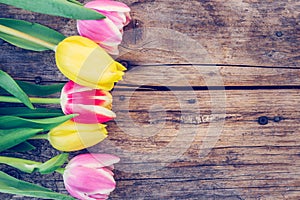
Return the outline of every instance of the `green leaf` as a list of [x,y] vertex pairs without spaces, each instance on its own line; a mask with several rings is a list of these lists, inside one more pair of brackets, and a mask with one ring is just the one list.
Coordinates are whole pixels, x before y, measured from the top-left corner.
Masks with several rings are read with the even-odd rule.
[[12,77],[11,77],[5,72],[1,70],[0,71],[0,87],[1,87],[11,94],[15,96],[17,98],[28,107],[32,109],[34,108],[30,101],[28,96],[26,94],[18,85],[14,80]]
[[[27,82],[16,80],[16,82],[19,86],[26,94],[36,96],[46,96],[57,93],[61,92],[62,89],[65,84],[65,83],[58,84],[44,85],[40,85],[34,84]],[[9,94],[4,90],[0,88],[0,94],[5,95]]]
[[18,169],[23,172],[27,173],[31,173],[35,171],[37,171],[41,173],[42,174],[46,174],[54,172],[55,170],[59,168],[67,161],[69,154],[67,153],[63,153],[59,155],[58,155],[43,163],[25,159],[12,157],[0,156],[0,163],[5,164]]
[[38,85],[22,81],[16,81],[21,88],[29,95],[40,96],[46,96],[51,94],[55,94],[56,93],[61,92],[62,89],[65,84],[65,83],[60,84],[44,85]]
[[18,158],[10,157],[0,156],[0,163],[5,164],[18,169],[26,173],[31,173],[35,171],[41,164],[40,162],[37,162],[29,160]]
[[86,19],[84,20],[93,19],[101,19],[105,18],[104,16],[97,12],[91,9],[86,8],[80,5],[73,0],[69,1],[65,0],[41,0],[37,1],[27,0],[0,0],[0,3],[2,3],[24,9],[39,13],[58,16],[75,19]]
[[55,170],[59,168],[67,161],[69,154],[67,153],[63,153],[59,155],[52,158],[38,167],[38,171],[42,174],[46,174],[54,172]]
[[19,144],[9,149],[8,148],[8,152],[26,152],[32,150],[36,149],[35,148],[35,146],[34,146],[28,142],[23,142]]
[[76,3],[75,4],[83,6],[83,4],[78,1],[74,0],[66,0],[72,3]]
[[46,188],[28,182],[22,181],[10,176],[4,172],[0,172],[0,192],[5,193],[21,195],[25,196],[41,198],[45,199],[74,200],[75,200],[73,197],[66,195],[54,192]]
[[18,47],[29,50],[40,51],[49,50],[49,49],[43,46],[36,44],[35,44],[30,41],[17,37],[1,32],[0,33],[0,38]]
[[47,131],[70,119],[77,115],[67,115],[63,116],[50,118],[38,119],[30,119],[13,116],[0,116],[0,129],[10,129],[23,127],[30,128],[34,128],[43,129],[43,131]]
[[43,130],[43,129],[22,128],[21,128],[16,128],[14,129],[0,130],[0,139],[1,137],[0,144],[0,152],[15,146],[23,142],[32,137]]
[[[2,25],[13,29],[29,35],[31,36],[47,42],[56,45],[64,39],[66,39],[64,35],[54,30],[42,25],[37,23],[33,23],[21,20],[10,19],[6,18],[0,18],[0,24]],[[37,51],[41,51],[48,50],[50,49],[46,47],[38,44],[36,44],[30,41],[19,37],[4,33],[0,31],[0,38],[14,45],[22,48]]]
[[34,109],[29,109],[25,107],[1,107],[0,110],[0,116],[3,115],[11,115],[20,117],[31,118],[45,118],[62,116],[64,115],[62,111],[59,109],[38,108]]

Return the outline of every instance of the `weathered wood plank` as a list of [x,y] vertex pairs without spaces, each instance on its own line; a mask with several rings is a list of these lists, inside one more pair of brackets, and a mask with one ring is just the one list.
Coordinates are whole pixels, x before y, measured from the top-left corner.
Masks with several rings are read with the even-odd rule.
[[[180,136],[181,132],[187,135],[181,141],[187,141],[189,146],[195,141],[195,151],[203,141],[207,142],[218,141],[215,147],[230,147],[237,148],[241,147],[286,146],[297,146],[298,142],[297,133],[299,129],[298,124],[300,118],[300,114],[296,109],[299,105],[299,94],[298,90],[260,90],[238,91],[234,90],[226,91],[226,97],[221,91],[160,91],[142,92],[142,91],[131,93],[127,91],[119,91],[115,90],[113,93],[114,99],[114,109],[118,117],[115,122],[109,125],[109,129],[111,133],[110,137],[117,144],[113,147],[120,146],[126,149],[153,150],[158,147],[162,147],[175,138]],[[263,126],[258,123],[257,119],[262,116],[267,116],[269,119],[269,123]],[[273,122],[275,116],[279,116],[283,119],[279,122]],[[215,135],[213,131],[219,131],[219,135]],[[267,100],[272,98],[272,102]],[[193,130],[197,134],[192,134]]]
[[[277,68],[269,67],[267,68],[251,66],[230,66],[198,65],[143,65],[141,66],[133,66],[128,70],[123,79],[115,86],[118,87],[130,86],[135,88],[141,86],[179,87],[195,87],[218,86],[258,86],[262,87],[267,86],[286,86],[295,86],[300,85],[300,68]],[[1,69],[7,72],[16,79],[30,81],[35,81],[36,76],[44,83],[57,81],[62,82],[66,82],[67,80],[59,71],[55,66],[50,66],[37,59],[34,65],[40,64],[39,67],[30,65],[21,61],[14,60],[14,64],[19,66],[17,67],[12,67],[9,59],[0,65]],[[55,63],[54,59],[52,54],[47,56],[51,64]],[[22,73],[19,72],[22,68]]]
[[[296,195],[295,191],[300,190],[295,185],[300,177],[296,170],[299,169],[298,154],[299,143],[298,138],[300,113],[295,108],[299,107],[299,90],[260,90],[248,91],[230,90],[226,91],[225,104],[216,109],[216,115],[222,115],[224,105],[226,108],[226,115],[222,133],[217,139],[217,142],[206,157],[199,157],[203,142],[215,140],[214,136],[204,138],[211,124],[218,124],[219,117],[209,117],[211,113],[211,91],[139,91],[135,92],[115,90],[113,93],[114,97],[114,109],[117,113],[118,118],[115,123],[109,123],[110,136],[107,141],[113,142],[115,146],[100,148],[104,143],[89,150],[100,150],[105,152],[114,151],[116,146],[126,151],[138,151],[148,153],[164,147],[175,138],[174,132],[178,132],[178,124],[182,124],[186,130],[197,128],[197,136],[190,141],[185,135],[186,140],[181,143],[189,145],[187,151],[178,156],[177,162],[163,163],[165,155],[160,155],[159,160],[153,160],[148,162],[144,160],[135,160],[135,153],[131,154],[133,161],[124,160],[117,168],[122,172],[116,172],[119,186],[112,197],[128,199],[132,197],[150,199],[167,198],[169,194],[163,190],[169,191],[178,198],[195,199],[199,194],[206,198],[228,197],[232,198],[236,195],[243,199],[254,198],[260,196],[267,197],[273,191],[272,197],[277,197],[281,194],[288,195]],[[129,168],[140,170],[139,166],[163,164],[165,168],[153,172],[132,174],[121,171]],[[256,119],[263,115],[271,117],[279,115],[285,119],[279,123],[271,122],[263,127],[257,123]],[[141,135],[146,124],[155,130],[163,124],[164,128],[157,132],[153,136]],[[140,132],[135,135],[130,135],[132,126],[128,117],[123,114],[130,109],[130,116],[140,127],[135,129]],[[223,103],[223,96],[215,97],[216,102]],[[184,192],[178,189],[179,183],[185,186]],[[190,101],[195,96],[191,93],[195,93],[198,98],[194,103]],[[180,93],[183,99],[177,100],[176,93]],[[149,109],[158,103],[161,107]],[[144,193],[151,188],[151,192],[148,196]],[[171,152],[176,149],[171,146]],[[265,101],[272,98],[272,102]],[[194,104],[199,110],[193,108]],[[263,93],[265,98],[260,98]],[[292,192],[287,188],[293,188]],[[175,148],[186,148],[181,146]],[[123,192],[127,191],[127,195]]]
[[[268,1],[264,2],[232,1],[221,2],[216,0],[206,1],[149,1],[142,1],[124,0],[132,9],[133,24],[125,31],[122,53],[118,58],[132,61],[136,64],[155,63],[169,63],[226,64],[270,66],[299,66],[300,57],[299,44],[299,2],[295,0],[287,2]],[[1,13],[0,17],[9,17],[42,23],[68,35],[76,34],[75,21],[62,18],[36,14],[0,4],[0,9],[6,11]],[[30,52],[19,54],[22,63],[26,60],[28,66],[34,63],[29,60],[38,56],[42,63],[50,64],[47,53],[38,54]],[[1,49],[1,53],[11,60],[16,59],[16,54],[4,53],[11,48],[4,45]]]
[[[112,92],[113,98],[114,96],[113,108],[117,112],[128,111],[143,112],[151,111],[151,107],[155,112],[155,105],[159,111],[195,111],[194,113],[200,111],[206,113],[211,113],[213,104],[215,107],[216,113],[222,113],[224,107],[226,110],[226,114],[231,113],[239,113],[243,112],[248,113],[253,113],[259,115],[264,113],[267,115],[275,114],[280,115],[284,115],[284,117],[293,119],[293,115],[297,114],[297,106],[300,101],[299,96],[299,89],[259,90],[210,90],[206,91],[200,90],[193,90],[189,88],[190,90],[153,91],[148,91],[120,90],[116,89]],[[246,118],[246,120],[250,120],[250,118]],[[289,111],[286,114],[285,111]]]
[[[95,152],[115,153],[123,159],[116,167],[117,189],[111,194],[111,199],[294,199],[300,199],[299,126],[300,114],[298,110],[300,102],[299,81],[300,52],[299,47],[299,2],[295,0],[286,2],[270,1],[228,1],[222,2],[217,0],[185,1],[148,0],[144,1],[122,0],[132,8],[133,23],[126,29],[119,59],[130,60],[134,67],[128,71],[123,81],[117,84],[113,92],[114,100],[113,108],[118,117],[114,122],[108,123],[109,136],[104,142],[87,150]],[[50,52],[39,53],[20,49],[2,41],[0,51],[0,68],[10,73],[14,78],[32,81],[37,77],[42,77],[42,84],[66,80],[55,66],[54,53]],[[76,35],[75,20],[36,14],[0,4],[1,16],[38,22],[53,28],[67,35]],[[9,167],[1,165],[1,169],[21,179],[37,183],[66,194],[61,176],[57,174],[45,176],[23,174]],[[17,156],[44,161],[58,153],[45,142],[36,141],[39,148],[35,151]],[[263,126],[257,123],[257,118],[266,115],[270,122]],[[33,199],[0,194],[0,199]],[[274,123],[274,116],[280,116],[282,120]]]
[[133,26],[133,31],[129,32],[127,39],[124,40],[124,48],[129,50],[134,49],[138,49],[123,58],[134,59],[136,63],[189,63],[189,60],[185,60],[191,53],[194,60],[197,55],[197,59],[212,63],[242,64],[280,66],[299,66],[299,36],[299,2],[293,0],[288,2],[266,1],[222,1],[215,0],[191,1],[137,1],[127,0],[126,2],[132,7],[133,13],[133,18],[137,20]]
[[[116,166],[117,189],[112,195],[112,199],[232,199],[285,199],[298,199],[300,195],[299,181],[300,177],[299,170],[299,128],[300,113],[297,109],[300,103],[299,99],[300,95],[298,89],[288,90],[226,90],[226,97],[224,101],[222,95],[212,97],[217,99],[211,99],[212,93],[221,91],[135,91],[113,90],[114,108],[118,117],[115,122],[108,123],[109,137],[103,142],[88,151],[95,152],[114,153],[122,157],[121,163]],[[33,176],[21,174],[22,179],[39,182],[48,187],[53,183],[58,191],[65,192],[61,177],[55,175],[55,183],[52,178],[40,180],[40,176]],[[257,118],[264,115],[269,117],[280,116],[284,119],[279,122],[270,121],[267,125],[263,126],[257,123]],[[224,112],[224,122],[220,135],[212,133],[218,130]],[[216,106],[215,114],[212,114],[212,100],[223,105]],[[38,157],[42,151],[30,155],[31,159]],[[174,143],[174,139],[182,137],[180,143]],[[180,93],[182,99],[178,99],[175,93]],[[196,102],[189,101],[195,96],[197,97]],[[42,154],[44,160],[50,156]],[[204,143],[214,144],[211,148]],[[196,129],[196,136],[190,133]],[[207,154],[201,154],[204,150],[208,150]],[[184,137],[178,132],[183,131]],[[156,154],[160,157],[151,157]],[[194,110],[194,105],[199,109]],[[52,150],[52,155],[57,153]],[[125,114],[129,111],[129,117]],[[48,148],[46,143],[44,150]]]
[[128,71],[124,77],[124,80],[120,82],[120,84],[135,85],[139,86],[143,85],[156,86],[189,86],[193,87],[202,86],[286,86],[299,85],[299,70],[296,68],[293,69],[289,68],[266,68],[251,66],[218,66],[210,65],[212,66],[203,65],[205,66],[197,65],[172,65],[168,66],[156,65],[149,65],[147,66],[137,66]]
[[[118,153],[122,159],[117,168],[118,187],[112,197],[126,199],[133,197],[137,199],[175,199],[179,198],[190,199],[268,199],[272,198],[279,199],[289,198],[296,199],[300,197],[299,178],[299,125],[300,114],[295,108],[299,107],[299,90],[282,90],[226,91],[226,116],[220,135],[214,133],[220,124],[220,117],[223,109],[216,111],[217,117],[207,117],[205,121],[199,120],[198,116],[210,115],[211,108],[208,103],[211,99],[208,91],[193,91],[198,95],[197,103],[200,109],[195,111],[189,101],[192,95],[190,91],[179,91],[185,100],[180,103],[173,91],[167,91],[147,92],[141,91],[133,93],[115,90],[113,93],[115,98],[114,107],[119,118],[113,123],[109,123],[109,138],[97,146],[90,149],[90,151]],[[270,119],[270,123],[264,126],[257,123],[257,118],[264,115],[274,118],[272,116],[280,116],[284,119],[279,122],[274,122]],[[181,134],[185,134],[180,143],[174,143],[175,138],[180,138]],[[181,116],[186,112],[190,112],[190,118]],[[207,154],[201,154],[205,148],[209,148]],[[211,150],[205,143],[214,144]],[[197,130],[196,136],[190,133],[194,130]],[[154,104],[162,106],[156,106],[157,110],[153,109]],[[125,114],[129,109],[129,116]],[[169,162],[174,158],[176,162]],[[260,98],[263,93],[265,98]],[[266,101],[272,98],[272,102]]]

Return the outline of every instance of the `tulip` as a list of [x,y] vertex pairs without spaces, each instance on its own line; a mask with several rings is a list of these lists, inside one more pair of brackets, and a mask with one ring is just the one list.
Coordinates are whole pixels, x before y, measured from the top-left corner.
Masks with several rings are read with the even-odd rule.
[[110,110],[112,106],[112,97],[110,93],[106,91],[96,89],[92,89],[88,87],[82,86],[77,84],[72,81],[68,81],[63,88],[61,94],[61,107],[65,115],[72,114],[80,114],[72,119],[73,121],[81,123],[102,123],[111,120],[116,117],[115,113]]
[[117,163],[120,159],[115,156],[107,154],[82,154],[77,156],[70,160],[64,171],[63,176],[65,186],[67,190],[72,196],[81,200],[91,200],[96,199],[101,200],[107,199],[110,193],[115,189],[116,183],[113,177],[114,173],[110,170],[114,169],[113,164]]
[[48,134],[48,139],[52,146],[57,149],[61,151],[67,151],[65,152],[81,150],[95,145],[105,139],[107,135],[106,125],[98,124],[88,124],[76,123],[71,120],[65,122],[50,130]]
[[77,20],[77,28],[80,35],[88,38],[96,42],[110,54],[115,55],[119,55],[118,46],[122,42],[123,31],[123,27],[127,25],[131,19],[129,12],[130,12],[130,8],[123,3],[110,0],[94,0],[96,1],[91,1],[86,4],[85,3],[85,7],[93,9],[102,14],[106,16],[106,18],[101,20]]
[[126,68],[119,63],[113,60],[103,49],[90,39],[79,36],[72,36],[66,38],[57,45],[56,50],[55,56],[57,65],[60,71],[68,78],[78,84],[96,89],[100,89],[108,91],[114,87],[114,83],[122,79],[122,77]]

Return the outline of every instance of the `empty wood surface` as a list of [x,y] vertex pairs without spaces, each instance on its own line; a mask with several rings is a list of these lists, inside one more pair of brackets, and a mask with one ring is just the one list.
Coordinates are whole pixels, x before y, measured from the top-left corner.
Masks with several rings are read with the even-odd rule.
[[[300,83],[299,79],[300,71],[300,5],[298,1],[245,1],[192,0],[188,1],[168,0],[122,0],[131,7],[132,23],[126,28],[120,54],[116,59],[130,61],[131,65],[123,80],[118,83],[112,93],[114,98],[113,109],[117,115],[116,120],[108,123],[109,137],[100,144],[88,149],[89,152],[99,152],[112,153],[121,157],[121,162],[117,164],[115,172],[117,187],[110,197],[112,199],[257,199],[300,199],[300,111]],[[1,47],[0,68],[8,72],[16,79],[34,82],[38,76],[42,84],[68,81],[55,66],[54,52],[35,52],[23,50],[2,41]],[[74,20],[32,13],[1,4],[1,16],[41,23],[68,35],[77,35]],[[61,176],[57,174],[42,176],[38,174],[28,175],[3,165],[2,170],[21,179],[40,184],[66,194]],[[50,147],[48,142],[34,141],[39,147],[36,151],[16,155],[26,158],[44,161],[59,153]],[[1,199],[33,199],[22,197],[0,194]],[[268,117],[268,122],[265,126],[258,123],[258,118],[263,116]]]

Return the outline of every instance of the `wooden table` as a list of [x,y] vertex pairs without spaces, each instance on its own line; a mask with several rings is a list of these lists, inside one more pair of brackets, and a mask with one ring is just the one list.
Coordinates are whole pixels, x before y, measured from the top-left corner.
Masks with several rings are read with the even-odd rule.
[[[300,199],[300,95],[299,91],[300,87],[300,3],[296,0],[285,1],[199,0],[180,1],[176,0],[122,0],[132,8],[132,23],[126,28],[120,56],[115,59],[129,61],[131,65],[123,81],[119,82],[112,93],[114,98],[113,110],[117,113],[117,120],[108,123],[109,137],[103,142],[87,151],[113,153],[121,157],[122,161],[116,165],[117,188],[111,195],[111,199],[281,199]],[[46,84],[67,81],[55,66],[54,54],[50,52],[41,53],[23,50],[1,41],[1,68],[17,79]],[[41,23],[68,35],[76,35],[75,21],[67,19],[28,12],[7,6],[1,5],[1,16]],[[24,174],[6,166],[1,166],[2,170],[19,178],[45,186],[66,194],[61,177],[58,173],[44,176]],[[35,141],[40,146],[36,151],[20,156],[43,161],[59,153],[51,148],[47,142]],[[22,197],[0,194],[1,199],[32,199]]]

